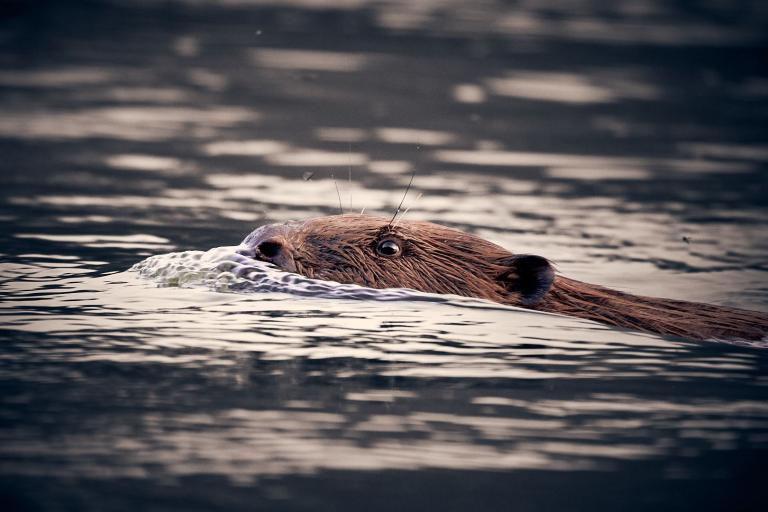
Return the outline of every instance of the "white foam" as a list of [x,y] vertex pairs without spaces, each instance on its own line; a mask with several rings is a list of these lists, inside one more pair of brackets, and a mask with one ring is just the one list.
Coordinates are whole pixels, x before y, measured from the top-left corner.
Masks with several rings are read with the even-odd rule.
[[474,302],[495,307],[495,305],[474,299],[460,297],[430,294],[402,288],[376,289],[361,286],[314,279],[283,271],[271,264],[246,257],[235,252],[237,248],[224,246],[204,251],[185,251],[152,256],[134,265],[131,270],[163,287],[205,288],[213,291],[247,293],[272,292],[323,298],[391,301],[396,300],[424,300],[432,302]]

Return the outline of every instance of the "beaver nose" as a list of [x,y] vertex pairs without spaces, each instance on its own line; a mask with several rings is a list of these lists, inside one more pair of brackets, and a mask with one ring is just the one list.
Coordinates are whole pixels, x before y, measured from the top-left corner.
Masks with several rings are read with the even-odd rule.
[[269,240],[263,241],[256,246],[257,253],[262,255],[263,257],[271,259],[277,257],[283,249],[283,244],[279,240],[271,239]]
[[286,241],[279,237],[274,236],[269,238],[260,240],[258,239],[252,241],[252,243],[245,242],[236,249],[237,253],[251,258],[271,263],[285,270],[293,272],[296,268],[291,248]]
[[275,239],[270,239],[259,242],[254,246],[242,244],[234,251],[238,254],[252,258],[263,259],[272,259],[278,257],[283,249],[283,243]]
[[253,259],[256,259],[270,263],[290,272],[296,272],[296,263],[294,259],[294,247],[290,238],[286,237],[286,231],[290,231],[287,223],[277,225],[267,225],[259,227],[247,236],[236,249],[237,253]]

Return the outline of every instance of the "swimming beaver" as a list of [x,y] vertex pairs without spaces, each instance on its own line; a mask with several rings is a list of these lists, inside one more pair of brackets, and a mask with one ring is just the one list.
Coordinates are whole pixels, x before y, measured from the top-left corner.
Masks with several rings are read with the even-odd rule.
[[541,256],[513,253],[481,238],[455,229],[427,222],[400,221],[393,224],[391,220],[372,216],[345,214],[311,219],[304,221],[262,226],[246,237],[238,249],[241,254],[272,263],[285,270],[313,278],[377,288],[409,288],[426,292],[476,297],[506,304],[589,319],[615,326],[655,333],[697,339],[729,339],[760,340],[768,331],[768,318],[756,312],[677,300],[637,296],[557,275],[549,261]]

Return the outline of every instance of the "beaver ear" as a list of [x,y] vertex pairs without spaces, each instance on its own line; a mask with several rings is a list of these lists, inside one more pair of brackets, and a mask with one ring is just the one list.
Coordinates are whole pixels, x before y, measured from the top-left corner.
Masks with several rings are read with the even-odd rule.
[[547,259],[534,255],[516,255],[502,260],[502,264],[506,265],[508,269],[498,276],[497,280],[508,290],[519,294],[521,305],[528,307],[533,307],[541,301],[550,289],[554,281],[554,269]]

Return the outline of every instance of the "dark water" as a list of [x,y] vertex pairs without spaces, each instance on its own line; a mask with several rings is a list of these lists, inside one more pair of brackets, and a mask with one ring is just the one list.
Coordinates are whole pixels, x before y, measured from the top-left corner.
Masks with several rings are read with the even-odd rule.
[[[765,510],[768,445],[768,352],[759,346],[691,342],[615,330],[588,322],[460,299],[309,286],[267,271],[253,287],[221,266],[241,239],[258,224],[337,212],[339,197],[346,210],[392,213],[413,170],[417,171],[408,217],[454,225],[520,252],[547,255],[563,274],[621,289],[768,311],[766,192],[768,161],[768,71],[765,66],[767,13],[759,2],[534,2],[192,1],[4,2],[0,22],[0,268],[2,352],[0,363],[0,490],[4,510]],[[128,268],[152,255],[159,255],[144,276]]]

